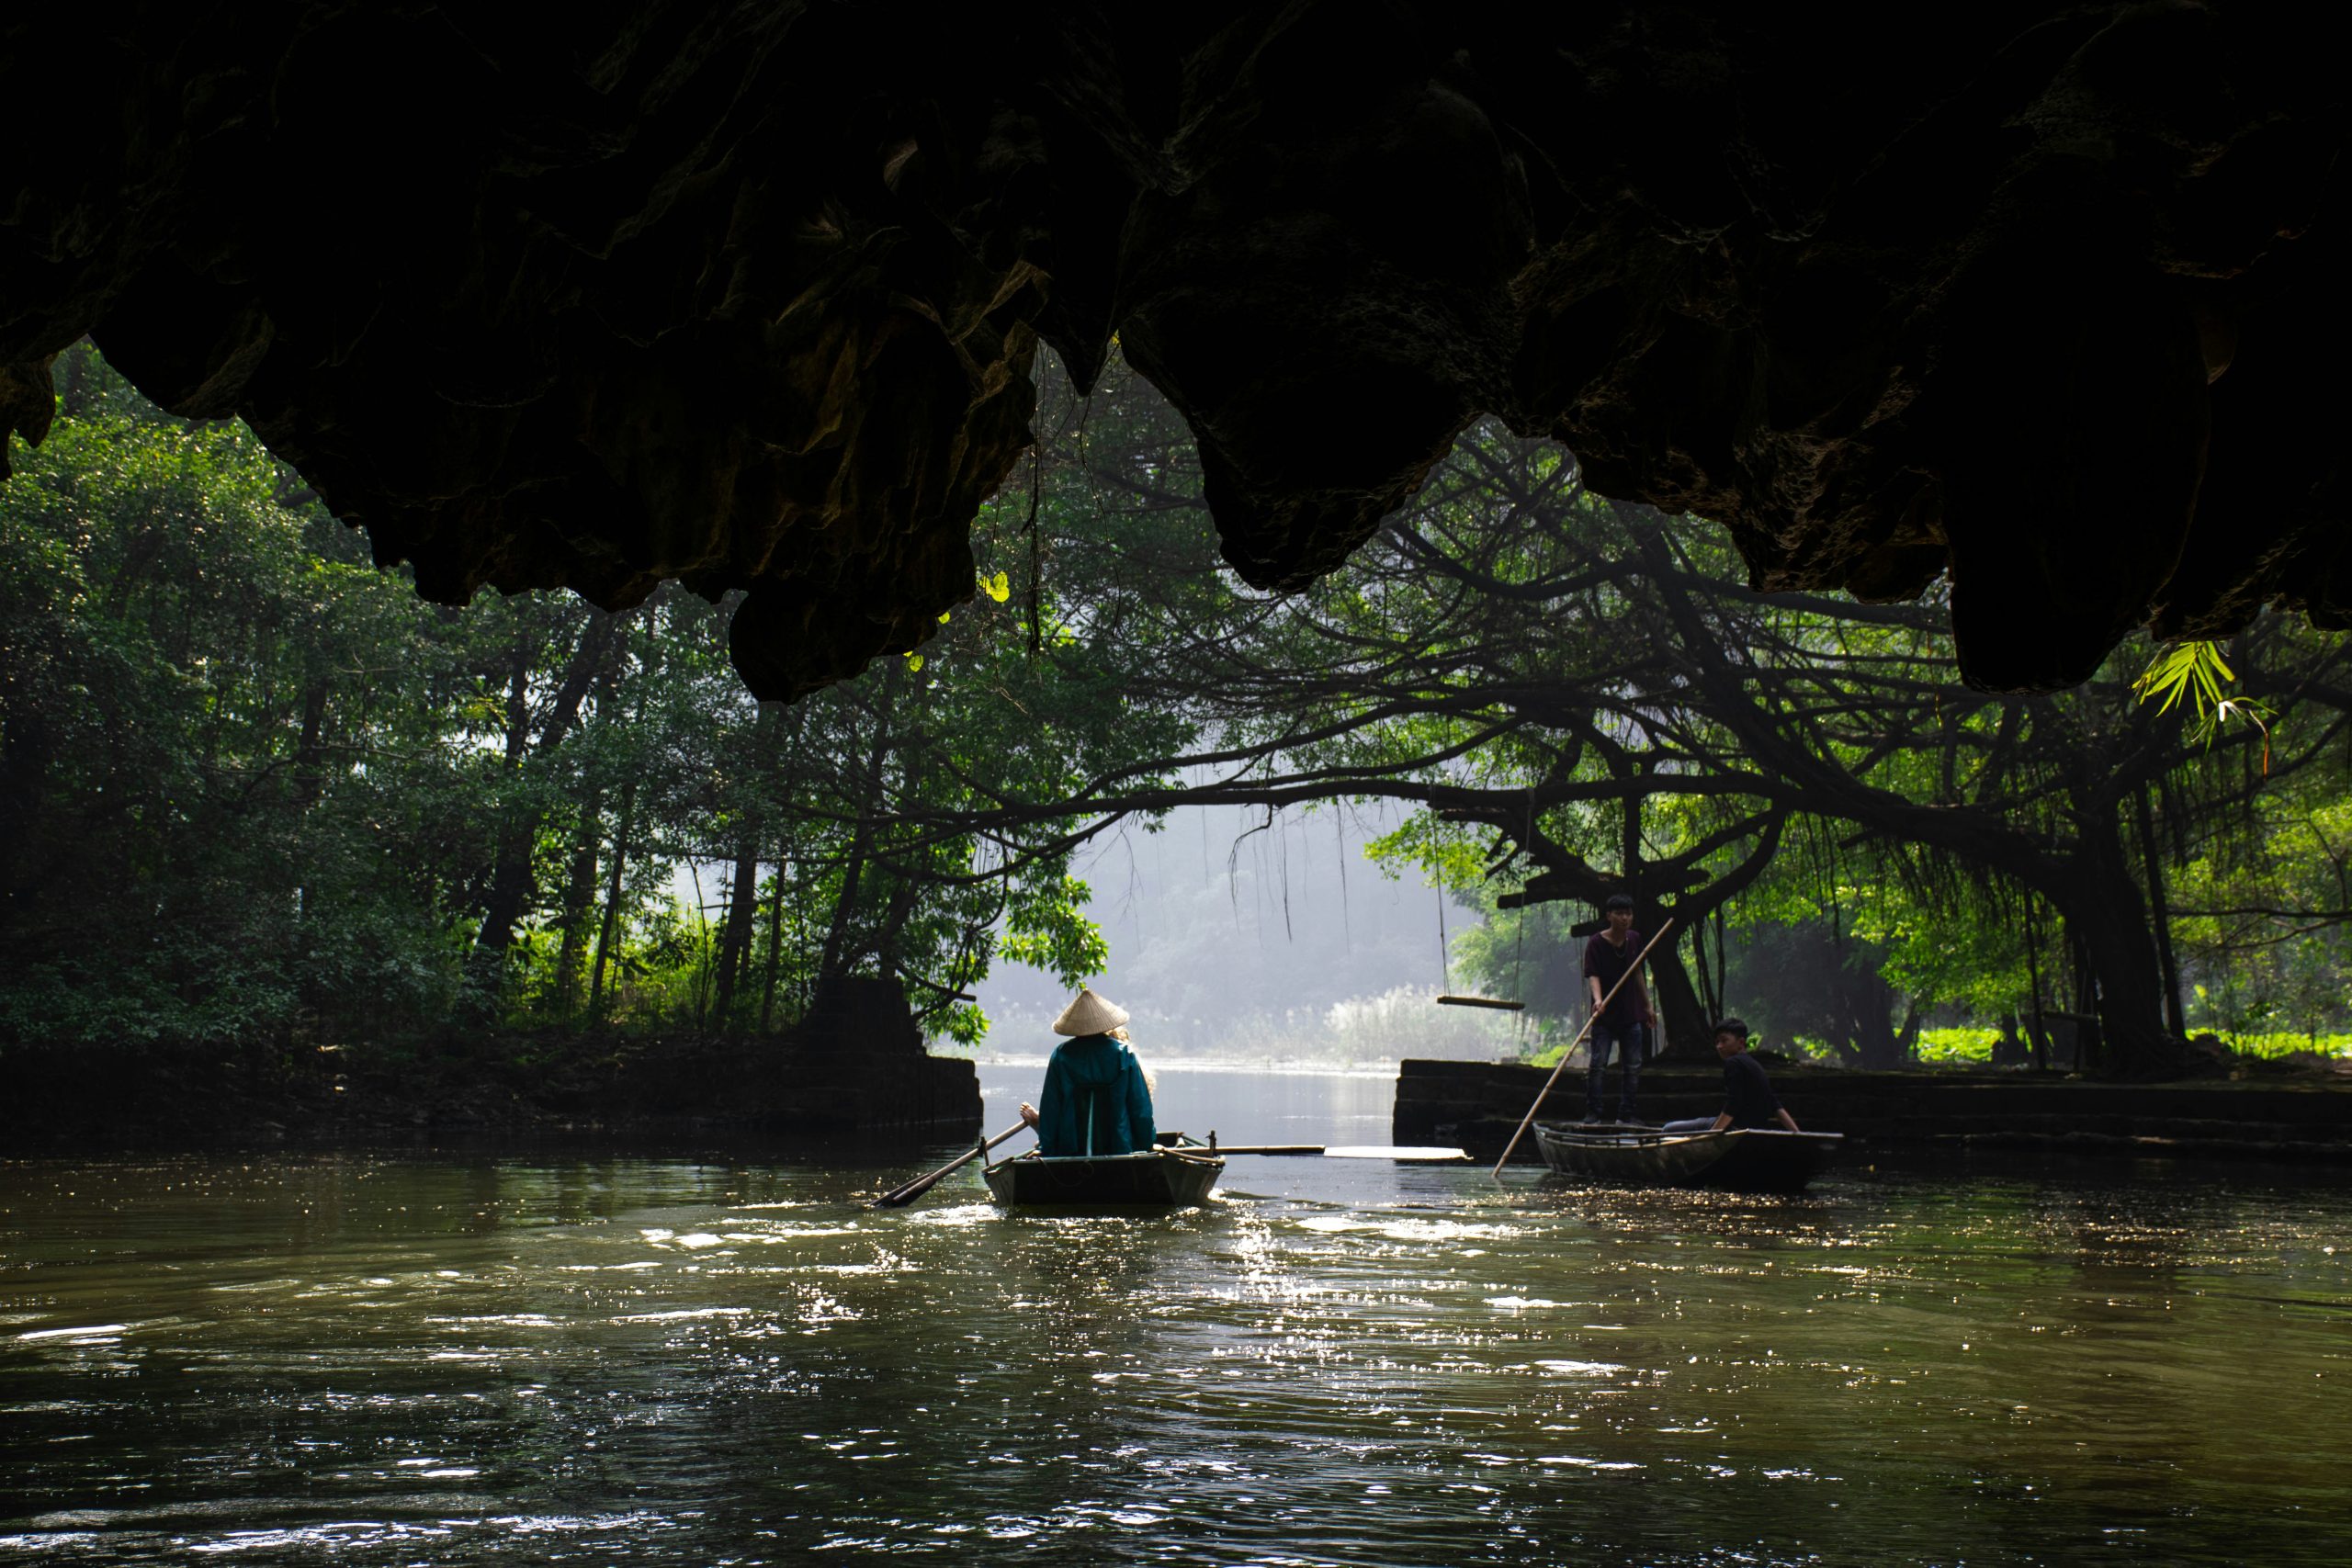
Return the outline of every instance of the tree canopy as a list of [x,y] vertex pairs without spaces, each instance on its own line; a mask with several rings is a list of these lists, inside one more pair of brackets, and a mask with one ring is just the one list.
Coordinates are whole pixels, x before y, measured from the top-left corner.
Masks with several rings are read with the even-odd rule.
[[[1222,576],[1173,578],[1149,558],[1149,542],[1206,527],[1197,477],[1164,410],[1116,377],[1046,443],[1055,473],[1087,502],[1057,512],[1084,530],[1047,547],[1117,607],[1123,637],[1155,649],[1130,696],[1198,724],[1179,789],[1136,773],[1097,773],[1073,795],[1004,803],[989,821],[1042,810],[1114,815],[1205,799],[1286,807],[1379,796],[1417,807],[1380,850],[1505,917],[1468,950],[1491,983],[1530,946],[1510,912],[1633,893],[1647,924],[1671,918],[1681,934],[1657,968],[1671,1033],[1697,1045],[1707,1016],[1730,1003],[1725,946],[1764,931],[1792,954],[1819,929],[1838,959],[1808,967],[1831,1035],[1864,1060],[1895,1061],[1931,1008],[2021,1029],[2047,1060],[2054,1031],[2086,1066],[2129,1074],[2178,1067],[2195,1005],[2226,986],[2299,995],[2284,955],[2249,961],[2244,920],[2281,919],[2306,937],[2294,962],[2335,974],[2340,900],[2287,862],[2294,846],[2315,850],[2346,784],[2342,645],[2285,616],[2257,620],[2227,655],[2274,721],[2220,729],[2134,691],[2149,649],[2127,646],[2084,686],[2043,695],[1985,694],[1958,680],[1940,596],[1892,604],[1754,592],[1715,529],[1592,495],[1570,454],[1487,424],[1476,425],[1340,571],[1287,599],[1250,593]],[[1548,964],[1574,963],[1569,921],[1549,914],[1534,944]],[[1573,976],[1538,978],[1538,1005],[1572,1012]],[[2241,889],[2224,899],[2203,890],[2217,877]],[[2245,1022],[2211,1006],[2194,1022]]]
[[[967,992],[1000,953],[1077,980],[1101,968],[1102,948],[1055,824],[943,831],[932,824],[1011,791],[1047,799],[1104,768],[1133,771],[1186,740],[1185,719],[1131,712],[1114,660],[1088,657],[1115,629],[1035,592],[1015,602],[1001,566],[917,657],[891,660],[790,707],[752,703],[724,660],[729,604],[664,588],[634,610],[608,615],[567,594],[482,595],[462,611],[424,604],[239,423],[172,421],[143,403],[85,344],[69,357],[58,425],[0,495],[0,1032],[41,1043],[267,1042],[485,1026],[782,1028],[828,974],[898,976],[933,1032],[968,1041],[986,1028]],[[674,879],[711,880],[681,908]]]
[[1115,361],[1090,396],[1048,377],[1033,453],[974,533],[973,595],[919,648],[788,706],[751,701],[723,655],[732,608],[670,587],[616,615],[561,595],[483,596],[461,611],[425,605],[240,424],[171,421],[137,399],[85,344],[68,355],[57,426],[0,498],[0,1037],[48,1043],[351,1040],[488,1027],[774,1032],[792,1025],[828,976],[892,976],[934,1038],[979,1039],[972,987],[1007,958],[1078,983],[1107,960],[1072,858],[1111,825],[1197,803],[1288,810],[1380,799],[1408,812],[1374,851],[1390,872],[1429,877],[1483,915],[1455,947],[1464,973],[1525,998],[1553,1034],[1579,1012],[1575,938],[1594,904],[1621,890],[1677,931],[1654,970],[1672,1040],[1697,1048],[1710,1015],[1744,1007],[1865,1063],[1905,1060],[1930,1019],[1999,1030],[2011,1054],[2134,1074],[2178,1067],[2192,1030],[2335,1026],[2352,905],[2351,687],[2339,642],[2287,617],[2262,617],[2224,653],[2264,721],[2218,728],[2133,690],[2150,649],[2128,647],[2080,688],[2027,697],[1974,691],[1957,679],[1943,604],[1753,592],[1719,529],[1594,496],[1570,453],[1479,423],[1337,571],[1295,596],[1251,592],[1220,563],[1197,455],[1176,415]]

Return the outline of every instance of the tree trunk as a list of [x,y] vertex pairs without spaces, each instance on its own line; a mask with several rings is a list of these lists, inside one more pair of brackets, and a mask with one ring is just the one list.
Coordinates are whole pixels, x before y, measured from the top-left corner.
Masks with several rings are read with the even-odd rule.
[[771,1032],[774,1005],[779,981],[786,860],[780,857],[775,865],[773,895],[770,903],[763,985],[759,1018],[759,1030],[763,1034]]
[[[1894,1070],[1908,1065],[1908,1054],[1894,1027],[1892,1015],[1895,994],[1874,966],[1858,970],[1849,964],[1843,970],[1841,990],[1859,1064],[1868,1070]],[[1916,1012],[1906,1020],[1906,1026],[1916,1031]]]
[[[491,881],[469,968],[478,1005],[486,1009],[503,992],[505,953],[529,892],[531,851],[536,834],[536,817],[526,821],[520,808],[510,804],[496,841]],[[519,643],[510,653],[505,718],[503,772],[510,780],[519,774],[528,752],[530,649]]]
[[[901,961],[901,942],[904,931],[915,909],[921,889],[914,876],[899,875],[896,877],[877,942],[878,973],[885,977],[898,976]],[[916,797],[922,774],[916,758],[919,753],[908,757],[901,769],[901,786],[904,799]]]
[[[723,1032],[734,1026],[735,1003],[750,970],[758,895],[759,850],[765,824],[764,800],[757,796],[744,807],[730,882],[729,908],[721,938],[718,975],[715,1027]],[[754,775],[763,781],[774,779],[780,710],[773,704],[763,704],[755,722],[750,756]]]
[[[1692,965],[1700,1003],[1710,1023],[1730,1013],[1724,998],[1727,942],[1721,903],[1716,904],[1711,914],[1702,912],[1691,922]],[[1713,961],[1710,967],[1710,953]]]
[[2078,1004],[2075,1011],[2096,1013],[2105,1056],[2100,1071],[2135,1077],[2177,1070],[2188,1062],[2185,1044],[2166,1030],[2161,1006],[2162,976],[2144,905],[2115,832],[2118,800],[2079,759],[2068,803],[2081,830],[2071,853],[2054,851],[2048,837],[1983,806],[1920,803],[1852,775],[1843,761],[1763,698],[1752,664],[1731,659],[1717,627],[1695,605],[1681,568],[1659,531],[1634,529],[1630,536],[1651,574],[1683,656],[1698,662],[1692,676],[1712,714],[1743,743],[1758,772],[1776,779],[1784,803],[1939,850],[2005,874],[2050,900],[2081,944],[2083,987],[2097,1001]]
[[2156,942],[2164,989],[2163,996],[2166,1026],[2172,1034],[2185,1039],[2187,1034],[2181,982],[2171,932],[2168,904],[2149,789],[2144,784],[2135,794],[2135,818],[2148,894],[2152,924]]
[[592,978],[588,1013],[592,1026],[603,1022],[606,966],[617,939],[624,872],[631,846],[638,784],[632,779],[624,787]]
[[2077,951],[2079,974],[2076,1011],[2097,1016],[2086,1067],[2109,1077],[2145,1078],[2179,1073],[2188,1064],[2185,1040],[2168,1028],[2162,1005],[2163,977],[2147,911],[2109,813],[2086,815],[2078,850],[2063,887],[2050,889]]
[[2023,891],[2023,921],[2030,981],[2031,987],[2028,1021],[2033,1066],[2037,1071],[2045,1072],[2051,1069],[2054,1054],[2045,1020],[2045,990],[2040,968],[2041,942],[2035,927],[2034,909],[2035,893],[2029,887]]
[[721,933],[718,961],[713,1027],[722,1033],[731,1029],[734,1002],[750,954],[758,888],[757,825],[748,829],[739,845],[730,874],[727,911]]
[[31,874],[37,834],[53,750],[51,728],[45,717],[35,710],[0,718],[0,931],[28,909],[36,879]]
[[1647,964],[1654,990],[1653,1002],[1664,1026],[1665,1048],[1658,1053],[1657,1060],[1682,1063],[1712,1063],[1716,1060],[1713,1048],[1713,1020],[1709,1018],[1680,956],[1679,941],[1671,938],[1652,950]]
[[871,845],[872,821],[881,804],[886,764],[891,735],[893,707],[901,678],[904,662],[893,659],[887,665],[876,706],[876,728],[865,776],[865,795],[843,868],[842,882],[820,962],[819,979],[835,978],[845,972],[847,936],[857,907],[860,884]]
[[294,805],[304,812],[317,804],[323,791],[323,730],[330,688],[325,679],[315,680],[305,691],[302,720],[294,761]]
[[586,964],[588,920],[595,907],[598,856],[602,829],[600,807],[601,791],[592,791],[582,808],[567,874],[560,915],[561,940],[557,966],[555,991],[562,1015],[570,1019],[577,1004]]
[[2067,937],[2074,983],[2072,1031],[2073,1044],[2072,1058],[2073,1070],[2079,1073],[2098,1071],[2102,1062],[2103,1052],[2098,1009],[2100,987],[2082,937],[2070,924]]
[[898,976],[901,962],[901,941],[905,928],[914,910],[921,886],[912,877],[898,876],[894,881],[876,944],[877,968],[883,977]]
[[[584,625],[535,739],[529,724],[528,690],[532,650],[528,645],[518,646],[511,658],[505,761],[510,774],[519,774],[531,758],[552,752],[565,739],[609,654],[617,645],[618,617],[596,611]],[[539,814],[526,804],[512,807],[501,838],[471,967],[485,1004],[503,992],[506,953],[532,896]]]

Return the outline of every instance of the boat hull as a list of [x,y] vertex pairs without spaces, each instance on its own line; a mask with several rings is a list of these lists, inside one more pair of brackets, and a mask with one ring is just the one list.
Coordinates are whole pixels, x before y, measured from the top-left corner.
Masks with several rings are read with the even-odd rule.
[[1186,1207],[1204,1202],[1224,1168],[1225,1160],[1204,1152],[1172,1148],[1158,1148],[1123,1156],[1048,1158],[1030,1153],[985,1168],[984,1178],[995,1201],[1005,1205],[1077,1207]]
[[1754,1128],[1668,1135],[1656,1129],[1618,1127],[1556,1127],[1538,1124],[1535,1130],[1540,1152],[1554,1171],[1644,1185],[1718,1188],[1739,1191],[1800,1192],[1837,1155],[1843,1134]]

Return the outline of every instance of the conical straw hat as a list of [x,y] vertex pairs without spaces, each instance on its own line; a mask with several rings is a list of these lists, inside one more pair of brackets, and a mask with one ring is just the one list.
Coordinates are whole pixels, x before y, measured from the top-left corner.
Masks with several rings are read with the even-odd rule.
[[1089,1036],[1104,1032],[1128,1021],[1129,1014],[1124,1010],[1082,987],[1077,996],[1050,1026],[1056,1034],[1073,1037]]

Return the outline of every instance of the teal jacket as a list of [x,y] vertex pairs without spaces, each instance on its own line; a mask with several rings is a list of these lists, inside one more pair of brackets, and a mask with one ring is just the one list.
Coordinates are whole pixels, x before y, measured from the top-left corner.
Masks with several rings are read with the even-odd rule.
[[1049,1062],[1039,1106],[1038,1145],[1045,1156],[1129,1153],[1151,1147],[1155,1134],[1153,1108],[1143,1073],[1131,1050],[1106,1034],[1073,1038],[1058,1045]]

